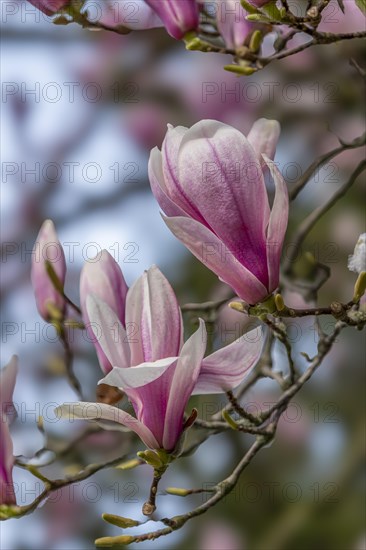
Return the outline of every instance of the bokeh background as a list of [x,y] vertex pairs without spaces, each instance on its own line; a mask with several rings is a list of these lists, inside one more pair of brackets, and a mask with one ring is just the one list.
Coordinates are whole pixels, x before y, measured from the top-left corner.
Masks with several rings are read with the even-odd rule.
[[[2,176],[1,199],[2,243],[2,366],[17,352],[21,365],[14,397],[19,414],[13,425],[15,454],[30,457],[44,444],[35,422],[42,414],[46,430],[58,445],[75,437],[85,426],[56,421],[52,408],[76,397],[65,380],[62,349],[53,330],[38,315],[29,281],[31,250],[42,221],[53,218],[68,259],[67,294],[78,303],[78,278],[83,263],[105,248],[117,259],[129,284],[154,262],[170,278],[181,303],[223,298],[229,290],[178,243],[164,225],[148,184],[147,165],[150,148],[161,145],[168,123],[188,126],[203,118],[216,118],[247,132],[258,117],[277,118],[283,125],[276,159],[291,188],[307,166],[321,154],[338,145],[337,136],[349,141],[363,133],[362,79],[348,61],[352,57],[362,65],[361,41],[311,49],[241,80],[222,69],[231,59],[221,55],[186,52],[183,44],[173,40],[161,29],[122,36],[109,32],[90,32],[73,25],[57,27],[25,2],[11,2],[16,8],[11,15],[2,1]],[[217,550],[288,550],[299,549],[360,550],[365,548],[364,510],[365,393],[363,335],[349,328],[343,332],[330,355],[281,420],[277,439],[247,468],[234,492],[208,513],[168,537],[142,544],[138,548]],[[112,468],[61,492],[28,517],[1,523],[1,548],[8,550],[58,549],[91,550],[95,538],[120,532],[102,521],[103,511],[141,519],[141,508],[149,488],[151,472],[148,466],[128,472]],[[361,177],[346,196],[311,232],[301,252],[311,251],[319,261],[330,266],[332,275],[320,292],[319,303],[326,306],[333,300],[350,300],[356,275],[347,271],[347,258],[364,228],[363,183]],[[226,476],[250,444],[251,436],[229,433],[212,436],[192,456],[175,463],[160,486],[207,487]],[[359,149],[343,153],[319,171],[292,205],[287,242],[300,221],[345,182],[365,152]],[[44,469],[50,476],[61,477],[87,464],[141,449],[141,445],[128,434],[105,432],[89,437],[63,461]],[[75,368],[87,399],[93,400],[100,371],[92,346],[84,336],[74,336]],[[328,5],[324,27],[332,32],[362,30],[365,22],[352,0],[345,0],[347,20],[334,0]],[[245,324],[238,313],[223,310],[213,331],[215,346],[223,345],[239,335]],[[302,350],[311,355],[317,348],[312,318],[288,327],[298,362]],[[14,469],[19,504],[29,504],[41,490],[41,483],[23,470]],[[158,501],[161,517],[182,512],[202,502],[202,495],[181,499],[163,494]],[[265,407],[277,397],[272,383],[264,381],[246,397],[245,403]],[[194,399],[203,419],[218,410],[224,399]],[[280,346],[274,351],[277,369],[287,364]],[[187,334],[196,321],[190,314],[186,318]],[[334,321],[325,319],[325,329],[330,331]],[[299,304],[299,297],[292,295],[288,300]]]

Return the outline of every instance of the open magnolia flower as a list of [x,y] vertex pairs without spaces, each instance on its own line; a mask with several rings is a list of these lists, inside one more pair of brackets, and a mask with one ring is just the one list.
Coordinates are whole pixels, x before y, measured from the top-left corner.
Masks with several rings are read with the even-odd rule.
[[120,423],[135,431],[148,448],[157,450],[162,449],[170,453],[178,452],[179,441],[185,429],[184,412],[191,394],[221,393],[238,385],[249,370],[256,364],[261,352],[263,340],[260,328],[254,330],[204,359],[206,344],[206,331],[204,322],[200,320],[198,330],[183,344],[183,325],[181,313],[175,294],[169,283],[157,267],[152,267],[140,277],[127,293],[125,317],[127,332],[114,310],[94,295],[90,294],[86,301],[88,316],[104,353],[114,368],[100,383],[119,387],[126,393],[134,408],[137,418],[111,405],[82,402],[65,404],[55,410],[63,417],[83,419],[103,419]]
[[15,385],[18,368],[17,361],[17,357],[13,356],[7,366],[0,371],[0,380],[1,384],[0,401],[1,413],[0,436],[1,445],[0,448],[0,504],[12,505],[16,505],[16,500],[12,477],[12,472],[14,464],[13,445],[9,429],[10,418],[13,407],[13,393]]
[[[164,213],[164,220],[176,237],[181,240],[194,255],[233,289],[241,299],[252,305],[265,300],[278,286],[280,258],[288,219],[288,195],[286,185],[279,171],[270,159],[273,159],[280,130],[279,122],[260,119],[253,126],[247,137],[229,125],[213,120],[202,120],[189,129],[182,127],[169,127],[161,151],[157,147],[152,150],[149,162],[149,176],[152,190]],[[264,176],[269,167],[276,189],[272,209],[270,209]]]

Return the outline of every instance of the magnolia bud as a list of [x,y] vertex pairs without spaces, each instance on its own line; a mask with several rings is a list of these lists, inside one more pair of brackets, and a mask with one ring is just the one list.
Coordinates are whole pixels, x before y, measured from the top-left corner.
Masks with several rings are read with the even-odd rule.
[[66,263],[63,249],[58,239],[54,225],[51,220],[46,220],[41,227],[34,246],[32,257],[31,274],[31,278],[38,310],[40,314],[46,321],[50,321],[54,319],[62,319],[65,309],[66,303],[63,294],[63,289],[66,273]]
[[102,516],[103,520],[118,527],[123,528],[127,528],[134,527],[139,525],[141,524],[137,521],[129,518],[126,518],[121,516],[104,513]]
[[350,255],[348,259],[348,269],[359,274],[364,271],[366,271],[366,232],[360,235],[355,247],[353,255]]

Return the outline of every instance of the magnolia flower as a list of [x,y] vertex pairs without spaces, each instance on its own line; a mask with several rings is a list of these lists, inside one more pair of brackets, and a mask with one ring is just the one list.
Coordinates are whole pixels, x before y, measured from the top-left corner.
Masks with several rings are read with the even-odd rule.
[[47,261],[50,263],[62,288],[58,289],[62,290],[64,284],[66,273],[66,263],[63,249],[58,239],[54,225],[51,220],[46,220],[43,224],[40,230],[35,243],[32,255],[31,274],[31,278],[38,310],[41,316],[48,322],[57,312],[63,313],[65,309],[65,301],[62,295],[55,287],[47,270]]
[[64,8],[70,4],[70,0],[27,0],[38,9],[43,12],[47,15],[52,15],[59,11],[60,9]]
[[196,0],[146,0],[146,2],[156,13],[162,21],[168,33],[173,37],[179,40],[189,31],[195,30],[198,26],[199,22],[199,8]]
[[246,20],[246,13],[239,2],[236,0],[218,0],[216,18],[218,29],[227,47],[233,49],[239,48],[243,45],[246,38],[253,28],[253,24]]
[[90,321],[86,304],[88,295],[92,294],[97,297],[105,303],[113,310],[122,326],[125,327],[125,308],[126,296],[128,288],[119,265],[107,251],[103,250],[94,260],[86,262],[81,272],[80,281],[80,293],[81,309],[83,318],[89,337],[93,342],[95,346],[101,368],[105,374],[112,369],[112,365],[103,351],[98,340],[95,336]]
[[348,269],[359,274],[364,271],[366,271],[366,232],[360,235],[355,247],[353,255],[350,255],[348,259]]
[[1,444],[0,451],[0,504],[15,505],[16,501],[12,477],[12,471],[14,463],[13,446],[9,429],[9,420],[10,412],[13,407],[12,398],[18,369],[17,362],[17,358],[13,356],[7,366],[0,371],[1,392],[0,397],[1,414],[0,435]]
[[197,330],[184,344],[182,316],[173,289],[158,268],[152,267],[140,277],[127,293],[126,308],[126,324],[134,329],[127,334],[113,309],[94,295],[89,295],[86,301],[88,315],[94,326],[98,326],[100,346],[114,368],[100,383],[120,387],[128,396],[136,413],[136,418],[124,411],[107,404],[82,402],[61,405],[56,411],[60,415],[69,418],[110,420],[124,425],[137,433],[147,447],[157,450],[162,449],[170,453],[177,452],[181,436],[187,427],[184,423],[184,412],[190,396],[197,393],[221,393],[238,385],[248,370],[253,367],[259,358],[262,346],[261,333],[256,329],[233,343],[205,358],[206,332],[202,319]]
[[[164,213],[164,221],[177,238],[181,240],[193,254],[226,283],[233,288],[237,295],[249,304],[255,304],[266,299],[278,286],[280,258],[288,219],[288,195],[286,185],[279,171],[272,161],[280,130],[278,122],[260,119],[253,126],[247,137],[231,126],[212,120],[200,121],[189,129],[182,127],[169,127],[161,151],[154,147],[151,153],[149,163],[149,176],[152,190]],[[263,172],[269,167],[276,189],[273,205],[270,210]]]

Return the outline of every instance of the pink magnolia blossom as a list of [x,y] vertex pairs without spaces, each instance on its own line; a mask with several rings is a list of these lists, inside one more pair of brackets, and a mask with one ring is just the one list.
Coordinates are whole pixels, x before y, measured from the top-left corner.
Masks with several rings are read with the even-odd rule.
[[46,266],[47,260],[51,265],[63,287],[66,274],[66,263],[63,249],[58,239],[54,225],[51,220],[46,220],[43,224],[40,230],[35,243],[32,255],[31,278],[38,310],[41,316],[47,321],[51,318],[50,308],[57,308],[62,314],[65,309],[65,301],[61,294],[56,289],[49,276]]
[[[272,161],[280,129],[278,122],[261,119],[254,124],[247,137],[231,126],[212,120],[200,121],[189,129],[182,127],[169,127],[161,151],[155,147],[151,153],[149,163],[149,176],[152,190],[164,213],[164,221],[177,238],[201,261],[223,281],[233,288],[237,295],[249,304],[255,304],[266,299],[278,286],[280,258],[288,219],[288,195],[286,185],[279,171]],[[270,210],[264,176],[267,166],[271,173],[276,187],[273,204]]]
[[13,406],[12,399],[18,369],[17,358],[13,356],[7,366],[0,371],[1,390],[0,395],[1,414],[0,435],[1,444],[0,449],[0,504],[15,505],[16,501],[12,477],[12,471],[14,463],[13,446],[9,429],[9,413]]
[[101,368],[106,375],[113,367],[94,334],[91,326],[86,304],[88,295],[92,294],[97,297],[105,303],[113,310],[122,326],[125,327],[125,312],[126,296],[128,288],[119,265],[107,251],[103,250],[94,260],[86,262],[81,272],[80,281],[80,296],[82,315],[90,339],[92,339],[95,346]]
[[242,7],[240,3],[236,0],[218,0],[216,18],[218,29],[225,43],[226,47],[233,49],[240,48],[249,34],[253,29],[253,24],[246,20],[247,12]]
[[199,11],[198,2],[195,0],[146,0],[146,2],[156,13],[162,21],[168,33],[173,37],[179,40],[189,31],[197,29],[199,22]]
[[126,393],[134,408],[136,418],[126,412],[111,405],[81,402],[64,405],[55,410],[63,417],[84,419],[102,419],[117,422],[135,431],[148,448],[161,449],[172,453],[176,452],[184,429],[184,412],[190,396],[197,393],[221,393],[238,385],[246,374],[256,363],[261,353],[262,343],[261,333],[256,330],[205,358],[206,332],[204,323],[201,319],[197,330],[184,344],[182,316],[173,289],[158,268],[152,267],[140,277],[127,293],[126,310],[126,324],[134,329],[127,333],[112,308],[95,296],[89,295],[87,299],[88,317],[99,329],[99,340],[103,351],[114,368],[100,383],[119,387]]

